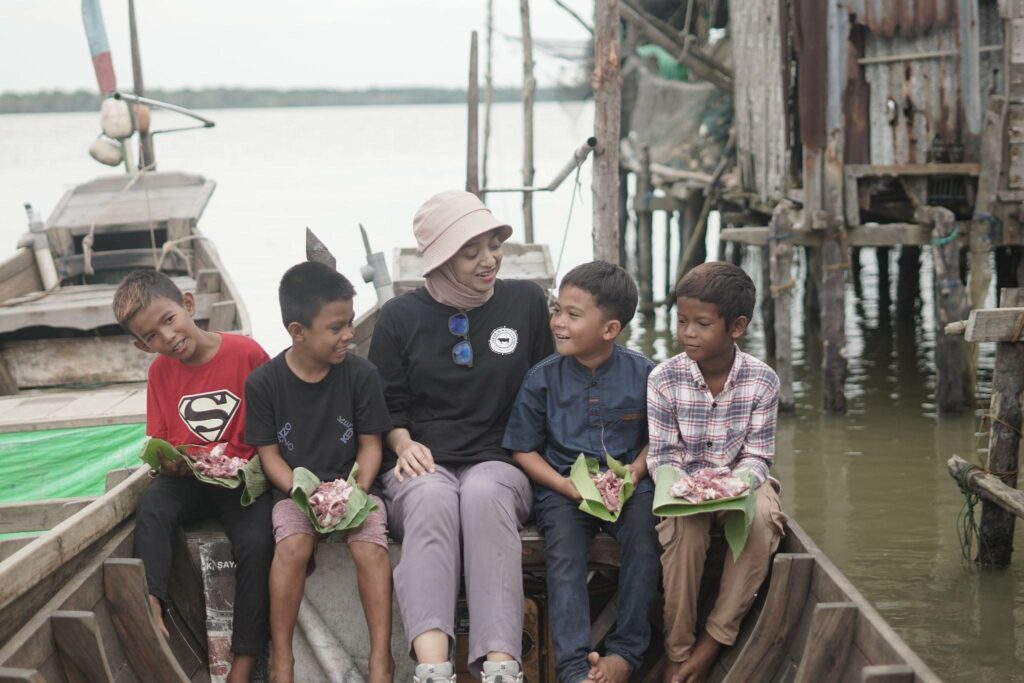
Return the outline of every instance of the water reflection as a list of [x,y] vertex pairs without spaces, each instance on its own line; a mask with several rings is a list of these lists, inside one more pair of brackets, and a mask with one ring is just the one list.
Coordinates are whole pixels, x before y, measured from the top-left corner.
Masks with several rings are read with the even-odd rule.
[[[849,356],[848,413],[844,418],[821,415],[821,347],[816,327],[805,323],[802,289],[794,291],[793,332],[795,414],[779,418],[775,475],[783,482],[783,505],[910,645],[947,681],[1024,681],[1024,597],[1018,587],[1024,584],[1024,557],[1019,553],[1007,571],[981,571],[963,564],[954,521],[964,501],[946,470],[946,460],[954,453],[976,461],[978,413],[970,410],[961,416],[937,418],[934,399],[932,273],[927,252],[921,259],[921,288],[912,307],[896,312],[898,249],[888,253],[890,285],[879,292],[879,268],[873,249],[860,250],[861,297],[848,285],[846,330]],[[669,318],[661,312],[654,321],[638,326],[632,343],[659,360],[677,352]],[[979,364],[979,404],[988,402],[994,348],[983,344]],[[764,329],[757,312],[743,348],[763,359]],[[763,290],[759,250],[746,250],[743,265]],[[801,284],[806,265],[798,258]]]

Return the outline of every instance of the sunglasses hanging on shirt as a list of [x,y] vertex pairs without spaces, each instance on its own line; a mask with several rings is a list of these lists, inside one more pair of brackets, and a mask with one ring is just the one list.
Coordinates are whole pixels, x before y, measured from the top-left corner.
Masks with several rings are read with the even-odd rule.
[[473,353],[468,334],[469,330],[469,325],[468,316],[466,312],[461,311],[451,316],[448,320],[448,328],[450,333],[462,339],[455,344],[451,352],[452,360],[456,365],[473,368]]

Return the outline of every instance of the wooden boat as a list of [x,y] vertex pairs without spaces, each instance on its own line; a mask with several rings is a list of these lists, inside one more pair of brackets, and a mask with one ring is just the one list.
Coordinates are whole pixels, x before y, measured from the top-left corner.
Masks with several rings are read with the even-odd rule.
[[202,328],[250,334],[248,312],[212,245],[196,227],[216,183],[197,175],[173,172],[150,172],[102,177],[74,187],[65,194],[44,225],[34,219],[20,249],[0,267],[0,431],[145,421],[144,384],[151,356],[139,352],[114,319],[111,300],[118,281],[131,270],[157,268],[171,277],[182,290],[195,293],[197,304],[196,320]]

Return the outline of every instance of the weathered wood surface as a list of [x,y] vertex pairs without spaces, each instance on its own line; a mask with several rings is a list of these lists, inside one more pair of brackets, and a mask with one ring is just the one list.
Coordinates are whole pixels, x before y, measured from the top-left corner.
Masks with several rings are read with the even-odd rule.
[[936,338],[934,355],[937,372],[936,392],[936,404],[940,414],[960,413],[966,404],[967,394],[964,382],[964,370],[966,359],[966,350],[963,339],[959,336],[943,334],[947,323],[962,319],[967,315],[969,308],[966,292],[959,275],[960,246],[953,239],[955,230],[953,226],[954,216],[950,210],[942,207],[922,207],[917,210],[916,217],[919,221],[933,224],[931,253],[934,265],[934,285],[933,290],[934,320]]
[[594,4],[594,69],[591,80],[594,97],[594,128],[597,145],[593,166],[592,195],[593,207],[593,231],[594,259],[618,264],[619,232],[618,201],[621,93],[619,33],[620,29],[619,0],[597,0]]
[[94,223],[99,228],[108,225],[126,226],[136,224],[146,227],[152,222],[160,222],[175,218],[199,219],[217,184],[200,176],[176,172],[150,172],[145,174],[126,190],[126,186],[132,182],[132,176],[120,175],[106,176],[78,185],[67,192],[47,219],[46,228],[68,229],[77,234],[85,234]]
[[478,117],[479,94],[478,71],[478,37],[476,31],[472,31],[471,36],[467,93],[467,103],[468,107],[467,120],[467,151],[466,190],[480,197],[479,160],[479,140]]
[[[154,269],[159,263],[163,272],[171,273],[188,271],[188,264],[181,254],[170,252],[164,256],[160,265],[161,251],[149,248],[140,249],[121,249],[113,251],[93,251],[90,257],[90,262],[94,272],[109,270],[140,269]],[[62,258],[58,265],[58,272],[62,279],[77,277],[86,272],[84,255],[74,255]]]
[[149,367],[155,356],[141,351],[133,345],[131,338],[125,335],[114,336],[46,339],[6,342],[0,352],[7,364],[13,378],[21,389],[146,381]]
[[92,502],[95,498],[85,497],[20,502],[0,504],[0,534],[33,531],[47,530],[74,514]]
[[[932,226],[915,223],[890,223],[847,226],[846,242],[849,247],[886,247],[906,245],[922,246],[930,244]],[[770,227],[755,226],[723,228],[720,233],[720,240],[742,243],[757,246],[763,246],[769,242]],[[800,246],[821,247],[825,238],[823,231],[801,229],[793,233],[794,245]],[[955,240],[958,245],[965,246],[967,242],[965,236],[969,227],[969,222],[958,221],[953,224],[960,236]]]
[[759,619],[740,654],[729,670],[724,683],[766,683],[772,680],[779,669],[790,642],[800,622],[809,591],[815,560],[812,554],[787,554],[779,553],[774,560],[769,591]]
[[756,193],[763,203],[772,203],[773,199],[783,196],[789,184],[789,170],[792,152],[789,146],[791,126],[786,104],[790,95],[788,82],[789,52],[788,11],[785,4],[776,2],[731,2],[729,26],[734,64],[743,66],[735,70],[735,122],[737,134],[737,157],[743,187]]
[[46,678],[38,670],[30,669],[10,668],[4,667],[0,669],[0,683],[48,683]]
[[0,433],[99,425],[141,423],[145,422],[146,400],[146,389],[144,384],[127,384],[114,387],[79,391],[46,391],[24,392],[15,396],[0,397]]
[[1024,307],[1008,307],[995,309],[980,309],[971,311],[967,320],[964,333],[967,342],[1003,342],[1024,341]]
[[1009,486],[1000,478],[986,472],[982,469],[971,464],[958,456],[954,455],[947,462],[947,467],[950,474],[958,483],[962,481],[983,498],[1017,517],[1024,519],[1024,491]]
[[975,200],[974,214],[969,233],[970,264],[969,269],[970,308],[977,309],[984,307],[991,280],[990,255],[992,241],[990,231],[994,219],[991,215],[1000,181],[1003,146],[1002,140],[1007,108],[1006,97],[994,96],[989,99],[989,107],[986,113],[981,143],[981,168]]
[[106,651],[99,625],[95,613],[84,611],[57,611],[52,614],[50,618],[54,641],[61,658],[69,683],[113,683],[114,676],[107,658]]
[[[525,244],[506,242],[503,246],[504,255],[501,267],[501,277],[511,279],[525,279],[537,282],[544,290],[549,290],[553,287],[555,275],[548,244]],[[414,247],[400,247],[395,250],[393,273],[394,290],[396,295],[409,291],[423,285],[422,270],[422,257]]]
[[33,250],[26,248],[18,249],[14,257],[0,263],[0,303],[11,299],[42,290],[43,285],[36,265]]
[[[536,85],[534,74],[534,65],[529,0],[520,0],[520,8],[523,72],[522,100],[523,104],[523,158],[522,175],[523,187],[532,187],[534,182],[534,105]],[[533,205],[532,193],[526,190],[522,195],[523,223],[525,242],[530,243],[534,242]]]
[[636,195],[633,203],[637,214],[637,259],[639,287],[639,298],[641,305],[653,302],[653,214],[649,204],[653,191],[650,172],[650,154],[648,145],[642,145],[639,151],[640,170],[636,175]]
[[823,408],[830,413],[843,413],[846,409],[845,383],[847,372],[845,318],[845,292],[846,274],[849,264],[849,255],[845,240],[845,232],[833,216],[825,214],[824,219],[827,223],[825,238],[821,251],[822,269],[820,304],[820,316],[822,327],[823,357],[823,383],[822,394]]
[[146,467],[140,467],[132,476],[113,489],[55,527],[48,533],[37,538],[0,563],[0,609],[4,608],[44,579],[52,572],[108,533],[117,525],[134,512],[138,500],[150,481]]
[[211,331],[229,331],[238,329],[238,324],[236,312],[237,308],[235,301],[218,301],[210,307],[209,319],[207,329]]
[[794,409],[792,341],[792,300],[796,282],[793,273],[793,227],[789,212],[791,207],[785,203],[780,203],[774,211],[769,229],[771,240],[769,244],[770,294],[774,302],[775,368],[780,381],[779,411],[790,412]]
[[111,607],[111,612],[118,635],[132,666],[141,679],[160,683],[179,683],[188,679],[159,630],[149,605],[145,581],[145,575],[141,559],[107,559],[103,565],[105,596]]
[[852,643],[852,634],[858,608],[851,602],[835,602],[833,603],[821,603],[815,606],[803,658],[797,671],[795,683],[839,683],[843,678],[843,673]]
[[904,665],[874,665],[863,668],[861,674],[861,683],[914,683],[915,679],[914,673],[911,667]]
[[235,329],[242,335],[251,335],[252,331],[250,319],[240,291],[226,270],[213,243],[205,239],[200,239],[192,242],[195,263],[194,268],[196,272],[206,269],[216,270],[220,275],[220,291],[222,300],[233,300],[236,304],[236,317],[237,325]]

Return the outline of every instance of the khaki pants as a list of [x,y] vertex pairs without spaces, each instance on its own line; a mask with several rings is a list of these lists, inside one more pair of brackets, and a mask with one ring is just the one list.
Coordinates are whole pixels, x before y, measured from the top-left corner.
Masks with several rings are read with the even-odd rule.
[[[657,528],[660,542],[663,548],[662,559],[664,596],[665,649],[670,662],[679,663],[688,659],[695,642],[698,596],[710,539],[710,525],[721,526],[730,512],[717,512],[681,517],[663,517]],[[741,621],[749,610],[759,588],[767,574],[770,558],[777,548],[787,519],[782,511],[778,493],[767,483],[757,490],[756,510],[746,543],[737,561],[733,560],[732,553],[727,550],[718,597],[705,624],[709,635],[722,644],[730,645],[735,642]]]

